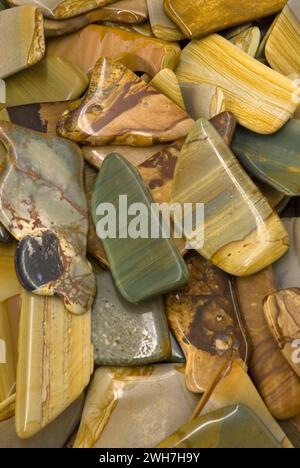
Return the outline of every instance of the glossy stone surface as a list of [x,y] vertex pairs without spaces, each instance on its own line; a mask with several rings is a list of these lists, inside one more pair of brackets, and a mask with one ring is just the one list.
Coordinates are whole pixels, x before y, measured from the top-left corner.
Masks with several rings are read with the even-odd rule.
[[170,437],[159,444],[157,448],[217,448],[221,449],[228,448],[282,448],[274,437],[255,414],[245,406],[239,405],[221,409],[201,417],[187,424],[182,427]]
[[234,361],[233,365],[230,373],[215,384],[214,388],[210,390],[200,402],[198,408],[194,413],[193,417],[207,415],[214,411],[230,406],[237,405],[244,405],[256,415],[277,441],[283,448],[291,448],[290,442],[276,420],[272,416],[264,403],[251,379],[247,373],[247,369],[242,366],[240,362]]
[[62,19],[72,17],[80,14],[108,4],[113,3],[113,0],[90,0],[88,1],[76,0],[13,0],[6,0],[12,6],[24,5],[29,3],[33,5],[37,6],[42,10],[43,14],[47,17],[58,19]]
[[187,38],[200,37],[206,36],[210,33],[255,19],[270,15],[279,11],[284,7],[286,0],[242,0],[237,8],[236,0],[209,0],[209,2],[204,0],[164,0],[164,4],[165,10],[168,15],[178,26],[183,32]]
[[300,185],[299,181],[300,163],[300,121],[291,119],[283,128],[273,135],[259,135],[242,127],[238,127],[235,133],[231,148],[245,168],[255,177],[270,185],[277,190],[288,196],[300,196]]
[[186,136],[193,126],[193,122],[185,112],[165,96],[159,93],[119,62],[107,59],[100,59],[95,66],[88,91],[80,103],[76,103],[67,111],[63,115],[57,126],[57,131],[59,135],[77,142],[94,145],[118,144],[133,146],[150,146],[157,143],[172,142],[179,138]]
[[29,129],[52,135],[57,135],[56,131],[57,123],[64,111],[68,109],[72,103],[72,101],[62,101],[64,102],[50,103],[40,103],[16,106],[7,108],[7,112],[9,117],[10,122]]
[[285,75],[288,75],[294,73],[300,73],[300,60],[298,52],[300,45],[300,6],[298,0],[288,0],[287,4],[281,13],[274,26],[267,41],[265,49],[266,58],[273,69],[274,69]]
[[[19,283],[16,276],[14,266],[14,261],[15,245],[0,245],[0,420],[4,419],[4,410],[3,408],[7,401],[15,392],[17,355],[18,330],[19,312]],[[9,408],[5,413],[5,418],[11,416],[14,408],[12,408],[12,413]]]
[[255,57],[258,50],[260,44],[261,36],[260,29],[256,26],[247,29],[234,36],[230,41],[237,47],[252,57]]
[[184,104],[188,114],[195,120],[202,118],[210,119],[226,111],[225,96],[221,88],[204,83],[203,84],[179,82],[180,90],[183,98]]
[[263,302],[265,297],[277,291],[272,270],[273,269],[269,268],[257,274],[246,278],[238,278],[237,283],[237,291],[241,312],[244,318],[248,332],[253,344],[253,351],[249,366],[250,371],[257,388],[266,404],[273,415],[278,419],[286,419],[294,417],[300,413],[300,380],[286,361],[281,352],[270,331],[264,316],[263,307]]
[[[171,203],[193,203],[192,209],[195,213],[196,203],[205,203],[204,233],[203,245],[198,245],[198,241],[201,237],[201,225],[195,225],[195,220],[190,231],[186,230],[184,234],[189,244],[194,245],[201,255],[218,267],[231,274],[238,276],[249,275],[261,270],[278,259],[288,250],[288,236],[279,219],[248,176],[239,165],[233,154],[217,132],[209,122],[201,118],[196,124],[186,140],[179,157],[174,176]],[[173,215],[176,223],[177,215],[174,210]]]
[[245,333],[241,326],[240,314],[235,302],[232,282],[227,275],[197,255],[193,255],[188,259],[187,264],[189,271],[189,282],[185,287],[168,295],[166,300],[168,321],[184,352],[187,360],[186,373],[187,386],[190,391],[201,393],[209,390],[216,379],[221,373],[229,370],[233,360],[239,357],[244,361],[248,360],[250,350]]
[[287,218],[282,220],[290,238],[290,246],[288,252],[277,262],[273,266],[275,282],[277,290],[293,288],[300,288],[300,250],[299,246],[300,226],[300,218]]
[[2,44],[0,64],[0,78],[6,78],[22,70],[35,64],[41,60],[45,53],[45,45],[43,25],[43,17],[40,11],[36,8],[27,5],[18,8],[8,9],[0,12],[0,43]]
[[7,96],[7,100],[6,105],[9,107],[37,103],[65,101],[76,99],[81,96],[88,86],[88,80],[86,75],[76,66],[65,60],[58,57],[43,60],[38,64],[11,77],[6,80]]
[[[110,238],[102,239],[114,279],[119,290],[123,297],[130,302],[136,303],[173,290],[185,284],[188,278],[187,269],[181,256],[171,239],[161,237],[157,238],[145,238],[139,237],[135,239],[130,236],[122,238],[129,228],[133,220],[130,215],[126,221],[119,216],[119,209],[123,212],[119,199],[119,195],[128,195],[128,205],[135,203],[143,203],[147,209],[146,215],[150,221],[151,205],[153,201],[150,194],[137,171],[134,167],[118,154],[111,154],[104,162],[99,172],[93,193],[92,204],[93,218],[96,227],[101,218],[95,213],[100,203],[111,203],[115,206],[117,218],[116,238]],[[161,220],[156,219],[156,226],[161,233]]]
[[148,17],[148,12],[146,0],[121,0],[102,7],[98,8],[77,16],[63,20],[58,20],[44,19],[44,28],[46,37],[52,37],[64,35],[81,30],[81,29],[90,24],[102,21],[111,21],[119,23],[134,24],[139,24],[145,22]]
[[158,297],[138,305],[128,303],[119,294],[115,286],[110,272],[102,272],[97,274],[97,293],[92,312],[92,337],[95,353],[95,364],[99,366],[133,366],[149,364],[164,360],[170,356],[171,348],[168,327],[162,298]]
[[[83,187],[83,162],[78,147],[65,140],[25,129],[9,123],[1,122],[0,129],[0,159],[1,163],[0,180],[1,191],[0,200],[0,220],[13,236],[20,242],[16,254],[16,266],[18,277],[22,284],[33,292],[40,295],[51,295],[55,293],[63,297],[67,309],[78,315],[89,310],[95,293],[95,280],[91,267],[86,259],[86,239],[88,228],[87,205]],[[30,256],[32,247],[34,255]]]
[[115,59],[120,61],[127,67],[133,71],[139,71],[147,73],[153,77],[163,68],[167,68],[174,69],[178,62],[180,54],[180,48],[177,44],[159,40],[154,38],[142,36],[141,34],[105,26],[90,25],[80,31],[61,38],[54,38],[47,41],[47,56],[63,57],[79,67],[86,73],[91,73],[96,63],[100,57],[105,57]]
[[168,146],[167,144],[158,145],[147,147],[134,147],[118,146],[114,145],[108,146],[90,147],[92,146],[82,146],[82,154],[86,161],[91,165],[97,169],[101,167],[105,159],[109,154],[114,153],[121,153],[123,157],[129,161],[132,165],[137,166],[141,165],[150,158]]
[[17,375],[16,398],[16,431],[19,437],[28,438],[37,433],[51,422],[82,394],[84,388],[88,385],[93,368],[93,351],[91,341],[91,312],[78,316],[69,313],[60,298],[52,297],[37,297],[22,289],[21,294],[21,304],[20,327],[18,348],[19,354]]
[[68,439],[79,424],[84,401],[84,395],[83,395],[71,405],[57,418],[48,426],[42,430],[37,434],[29,439],[25,440],[18,437],[15,430],[15,419],[13,418],[0,423],[0,448],[63,448],[65,445]]
[[175,74],[172,70],[168,69],[163,69],[150,81],[150,85],[163,94],[169,98],[175,103],[183,109],[185,109],[185,106],[181,92],[178,80]]
[[300,289],[295,288],[278,291],[266,297],[263,304],[265,316],[271,332],[279,346],[284,356],[297,375],[300,377],[300,350],[299,352],[300,344],[300,311],[299,307],[300,303]]
[[273,133],[280,129],[293,115],[297,107],[294,97],[295,91],[292,81],[254,59],[236,47],[229,41],[219,35],[215,34],[202,39],[190,42],[183,50],[176,73],[180,82],[208,83],[221,88],[225,94],[226,110],[232,112],[240,124],[255,132],[265,134]]
[[[73,448],[100,448],[153,447],[162,440],[170,435],[180,426],[188,421],[200,398],[188,392],[185,386],[184,371],[184,366],[165,364],[154,366],[131,368],[101,368],[96,371],[86,399],[80,427]],[[141,420],[143,424],[143,430],[141,430]]]
[[171,20],[169,18],[165,12],[163,2],[164,4],[164,0],[147,0],[148,9],[149,13],[149,17],[151,26],[154,36],[160,39],[168,41],[179,41],[184,39],[184,35],[178,28],[176,24]]

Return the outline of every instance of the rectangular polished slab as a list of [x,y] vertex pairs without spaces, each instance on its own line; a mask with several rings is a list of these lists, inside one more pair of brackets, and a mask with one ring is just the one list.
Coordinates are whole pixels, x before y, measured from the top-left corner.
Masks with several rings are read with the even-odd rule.
[[238,4],[235,0],[164,0],[164,4],[165,10],[170,18],[174,21],[183,32],[187,38],[202,37],[214,32],[255,19],[270,15],[280,10],[284,7],[286,0],[240,0]]
[[27,5],[21,7],[4,10],[0,12],[0,42],[2,46],[0,61],[0,78],[6,78],[22,70],[35,64],[41,60],[45,53],[45,46],[43,24],[43,17],[41,12],[36,8]]
[[51,422],[79,397],[89,382],[93,369],[93,351],[91,341],[91,311],[79,317],[69,313],[65,308],[63,302],[60,298],[50,297],[45,298],[35,296],[22,289],[21,294],[21,309],[19,343],[18,347],[19,355],[17,378],[16,407],[16,431],[19,437],[28,438],[35,434]]
[[183,50],[176,73],[180,82],[210,83],[221,88],[225,94],[226,104],[226,110],[232,112],[240,124],[255,132],[265,134],[273,133],[280,129],[293,115],[298,105],[295,99],[295,88],[292,81],[246,54],[220,35],[214,34],[203,39],[191,41]]

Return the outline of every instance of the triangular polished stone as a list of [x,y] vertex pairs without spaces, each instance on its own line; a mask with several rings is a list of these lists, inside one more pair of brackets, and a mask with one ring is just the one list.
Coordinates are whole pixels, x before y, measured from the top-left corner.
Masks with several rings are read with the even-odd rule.
[[[261,194],[246,173],[241,167],[233,154],[217,132],[209,122],[201,118],[195,125],[192,131],[187,138],[180,155],[176,168],[171,199],[171,203],[192,203],[192,213],[196,213],[197,204],[201,203],[205,206],[204,233],[203,226],[194,224],[185,234],[187,241],[197,249],[203,256],[228,273],[238,276],[249,275],[261,270],[281,257],[288,250],[288,236],[279,218],[273,211],[267,201]],[[182,221],[174,211],[174,223]]]
[[[117,154],[110,154],[105,160],[99,172],[95,186],[92,201],[93,218],[99,234],[104,234],[105,226],[99,227],[100,216],[96,213],[100,204],[109,203],[114,206],[116,214],[116,233],[108,234],[102,241],[110,264],[112,273],[117,286],[124,298],[131,302],[135,303],[175,289],[186,283],[188,274],[185,264],[172,240],[161,235],[162,222],[155,217],[155,222],[159,235],[155,238],[151,238],[150,226],[153,200],[136,169],[121,156]],[[143,220],[147,222],[147,236],[130,236],[130,223],[134,222],[134,218],[129,216],[128,219],[122,218],[125,213],[120,195],[126,195],[128,207],[135,203],[142,203],[147,213],[144,213]]]

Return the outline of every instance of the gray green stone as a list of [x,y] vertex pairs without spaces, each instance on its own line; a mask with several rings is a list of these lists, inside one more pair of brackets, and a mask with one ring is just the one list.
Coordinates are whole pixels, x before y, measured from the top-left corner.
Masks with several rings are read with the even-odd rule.
[[241,163],[251,174],[260,180],[265,182],[287,196],[300,196],[300,121],[293,119],[288,122],[283,128],[276,133],[271,135],[264,135],[258,134],[239,126],[236,130],[231,147]]
[[164,303],[161,297],[149,300],[139,304],[131,304],[124,299],[117,290],[111,275],[107,270],[97,274],[97,293],[92,312],[92,339],[94,346],[94,357],[96,365],[121,366],[135,366],[159,362],[168,358],[171,352],[170,336],[164,309]]
[[[154,203],[150,193],[138,172],[131,164],[120,155],[111,153],[105,160],[99,172],[94,188],[92,199],[92,207],[93,219],[99,235],[99,221],[105,218],[95,214],[99,204],[110,203],[115,207],[117,216],[116,229],[116,239],[109,233],[108,237],[102,239],[103,245],[111,267],[111,271],[118,289],[124,298],[130,302],[135,303],[169,292],[182,286],[187,282],[188,272],[185,263],[172,239],[163,237],[151,238],[150,233],[151,203]],[[126,210],[119,206],[119,195],[126,195],[128,208],[135,203],[142,203],[146,209],[146,213],[142,214],[141,218],[148,221],[148,231],[146,235],[135,238],[128,236],[128,230],[136,216],[128,216],[128,219],[123,219]],[[156,218],[157,226],[161,230],[162,224],[161,219]]]

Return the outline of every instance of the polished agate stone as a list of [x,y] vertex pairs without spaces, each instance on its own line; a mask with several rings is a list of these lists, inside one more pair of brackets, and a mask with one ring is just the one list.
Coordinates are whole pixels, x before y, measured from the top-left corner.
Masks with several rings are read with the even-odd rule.
[[0,67],[0,78],[6,78],[22,70],[35,64],[41,60],[45,53],[45,45],[43,25],[43,17],[41,12],[36,8],[27,5],[21,7],[0,11],[0,42],[2,46],[1,50]]
[[32,437],[25,440],[18,437],[15,430],[15,419],[11,418],[0,423],[0,448],[63,448],[74,431],[77,428],[80,421],[84,400],[84,395],[80,395],[82,396],[72,404],[57,418],[48,426]]
[[[201,225],[196,225],[194,221],[190,230],[183,233],[191,246],[195,246],[201,255],[218,267],[231,274],[238,276],[249,275],[261,270],[278,259],[288,250],[288,236],[279,218],[273,211],[267,201],[261,194],[248,176],[243,170],[230,150],[218,133],[209,122],[201,118],[196,124],[186,140],[179,157],[174,176],[171,203],[192,203],[193,214],[198,203],[205,203],[204,234],[204,239]],[[174,220],[181,222],[176,211],[173,211]],[[201,246],[199,240],[204,240]]]
[[242,127],[237,128],[231,147],[234,152],[244,167],[256,178],[265,182],[283,194],[290,196],[300,196],[299,174],[300,170],[300,120],[290,120],[283,128],[273,135],[260,135],[250,131]]
[[80,103],[76,103],[67,111],[63,115],[57,126],[57,130],[59,135],[77,142],[94,145],[118,144],[133,146],[150,146],[154,144],[174,141],[179,138],[186,136],[193,126],[193,122],[185,112],[165,96],[159,93],[119,62],[107,59],[100,59],[97,63],[93,72],[89,89]]
[[285,75],[289,75],[295,73],[300,74],[300,60],[298,51],[300,46],[300,6],[298,0],[288,0],[287,4],[276,21],[271,31],[265,46],[265,51],[266,57],[271,67],[276,70]]
[[271,332],[279,346],[284,356],[297,375],[300,377],[300,328],[299,324],[300,314],[299,310],[300,302],[300,289],[296,288],[278,291],[266,297],[264,301],[264,313]]
[[142,303],[138,305],[129,303],[121,297],[114,284],[110,272],[102,272],[97,274],[97,293],[92,312],[92,338],[94,346],[95,360],[95,365],[124,366],[134,366],[158,362],[170,357],[171,349],[168,326],[165,314],[163,299],[159,297]]
[[[151,208],[152,198],[136,169],[121,156],[117,154],[110,154],[105,160],[99,172],[94,189],[92,200],[93,219],[99,235],[101,234],[103,243],[115,282],[122,296],[130,302],[136,303],[173,290],[185,284],[188,278],[188,273],[183,260],[172,240],[161,235],[163,227],[161,219],[155,218],[155,226],[160,234],[157,238],[152,238],[149,231],[147,237],[140,235],[129,236],[130,224],[136,221],[129,216],[127,220],[118,214],[124,210],[120,205],[119,195],[127,195],[128,207],[134,203],[143,203],[147,211],[146,216],[150,227]],[[117,219],[116,226],[116,238],[105,232],[105,228],[98,225],[100,218],[97,212],[98,206],[104,203],[112,203],[116,210]]]
[[270,15],[279,11],[284,7],[286,0],[241,0],[237,6],[236,0],[164,0],[164,4],[165,10],[168,15],[179,27],[187,38],[202,37],[214,32],[255,19]]
[[80,14],[108,4],[113,3],[114,0],[90,0],[88,1],[76,0],[13,0],[6,0],[12,6],[24,5],[29,3],[38,7],[42,10],[43,14],[47,17],[58,19],[62,19],[72,17]]
[[276,292],[276,287],[273,272],[271,266],[261,272],[251,276],[237,279],[237,294],[241,312],[246,324],[247,329],[253,344],[253,350],[251,359],[249,365],[250,372],[256,386],[269,410],[276,419],[284,420],[294,417],[300,413],[300,380],[285,359],[271,333],[264,316],[263,305],[263,301],[267,296]]
[[91,267],[86,259],[86,239],[88,228],[87,205],[82,182],[83,162],[78,147],[68,141],[29,130],[1,121],[0,130],[0,159],[1,163],[0,180],[0,221],[19,242],[16,254],[16,270],[21,284],[30,291],[40,295],[51,295],[55,293],[63,297],[66,308],[77,315],[89,311],[95,292],[95,280]]
[[208,391],[220,374],[229,371],[233,360],[239,358],[246,362],[250,352],[250,346],[246,339],[246,335],[236,303],[233,290],[233,284],[228,276],[198,255],[193,255],[186,261],[190,275],[188,284],[183,288],[168,295],[166,300],[168,321],[186,356],[187,363],[186,370],[187,387],[190,391],[201,393]]
[[165,68],[174,69],[178,62],[181,50],[178,44],[160,40],[151,37],[147,37],[135,32],[107,26],[91,25],[78,32],[62,37],[47,40],[47,56],[61,57],[80,67],[86,73],[90,74],[100,57],[104,57],[118,60],[131,70],[137,72],[143,72],[148,74],[153,77],[161,70]]
[[70,314],[59,297],[39,297],[22,289],[21,296],[20,329],[19,333],[18,348],[19,353],[17,375],[15,425],[18,436],[24,439],[31,437],[49,424],[80,396],[89,382],[93,369],[93,350],[91,340],[91,311],[81,315]]
[[188,423],[182,427],[170,437],[159,444],[157,448],[227,448],[281,448],[280,444],[253,412],[245,406],[239,405],[237,406],[227,407],[208,414]]
[[6,104],[8,107],[19,106],[28,104],[64,101],[69,101],[81,97],[88,85],[88,78],[78,67],[59,57],[44,59],[38,64],[11,77],[6,80],[7,96]]
[[243,126],[257,133],[266,134],[272,134],[279,130],[294,114],[299,103],[295,97],[296,88],[292,80],[276,72],[236,47],[229,41],[217,34],[213,34],[200,40],[193,40],[182,51],[179,64],[175,72],[180,82],[207,83],[221,88],[224,92],[226,104],[226,110],[232,112],[239,123]]
[[148,12],[146,0],[121,0],[103,7],[95,9],[74,17],[63,20],[44,19],[44,28],[46,37],[52,37],[64,35],[81,30],[86,26],[90,24],[102,21],[112,21],[117,23],[134,24],[144,23],[148,18]]
[[161,364],[154,366],[131,368],[117,368],[101,367],[95,373],[86,400],[81,422],[73,448],[121,448],[136,447],[140,448],[153,447],[189,420],[198,402],[199,397],[188,392],[185,385],[184,372],[184,366],[168,364]]
[[73,101],[65,101],[61,102],[39,103],[15,106],[6,108],[10,122],[32,130],[57,136],[56,130],[57,124],[62,115],[71,105]]

